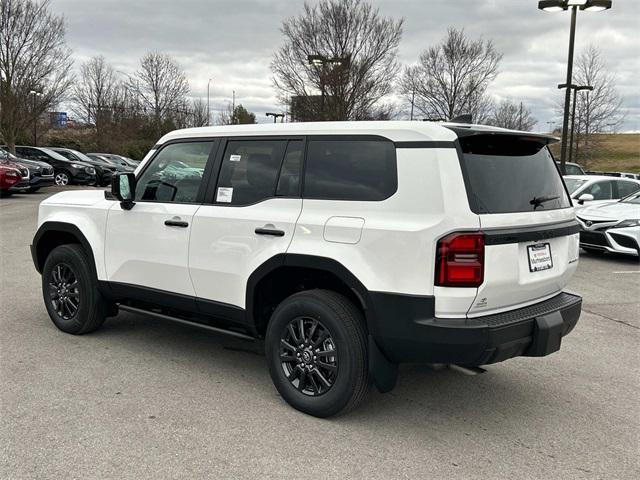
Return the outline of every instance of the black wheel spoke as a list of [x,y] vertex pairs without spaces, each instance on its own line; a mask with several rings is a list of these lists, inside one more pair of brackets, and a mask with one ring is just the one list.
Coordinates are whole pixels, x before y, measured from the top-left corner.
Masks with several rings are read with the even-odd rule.
[[307,317],[298,317],[291,320],[284,330],[280,339],[279,359],[284,373],[287,379],[298,392],[310,396],[317,396],[326,393],[333,385],[337,377],[338,368],[338,354],[330,332],[319,320]]
[[80,304],[80,292],[78,288],[78,280],[74,272],[68,264],[61,263],[54,266],[51,271],[49,286],[49,294],[51,305],[56,314],[66,320],[74,317],[78,311]]

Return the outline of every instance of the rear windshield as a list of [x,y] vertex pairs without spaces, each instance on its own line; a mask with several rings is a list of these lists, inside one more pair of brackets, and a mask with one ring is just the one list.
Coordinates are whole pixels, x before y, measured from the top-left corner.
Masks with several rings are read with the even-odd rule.
[[473,211],[478,214],[527,212],[568,208],[571,204],[554,161],[543,140],[538,137],[528,137],[512,135],[481,134],[459,138],[463,154],[461,159],[470,203]]

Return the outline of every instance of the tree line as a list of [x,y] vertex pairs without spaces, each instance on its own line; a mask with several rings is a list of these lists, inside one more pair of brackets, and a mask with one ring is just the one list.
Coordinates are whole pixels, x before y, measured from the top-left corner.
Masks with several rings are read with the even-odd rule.
[[[424,49],[414,64],[402,67],[398,60],[398,49],[402,38],[403,20],[386,17],[364,0],[323,0],[305,4],[299,15],[284,19],[281,28],[283,43],[274,54],[271,63],[272,81],[280,101],[293,121],[404,119],[449,120],[463,114],[471,114],[474,122],[530,131],[538,122],[523,101],[506,97],[497,102],[487,91],[500,72],[502,56],[490,39],[472,39],[463,30],[449,28],[442,41]],[[102,55],[89,59],[74,72],[71,52],[66,45],[64,19],[51,13],[48,0],[0,0],[0,30],[2,34],[0,53],[0,133],[9,148],[28,137],[28,128],[41,114],[54,108],[63,100],[71,105],[76,118],[94,129],[90,141],[97,147],[139,157],[163,134],[172,129],[208,125],[212,119],[206,103],[201,99],[190,98],[190,86],[184,71],[176,59],[163,52],[153,51],[142,56],[136,71],[128,75],[118,72]],[[590,134],[621,123],[621,105],[612,76],[607,74],[599,50],[590,46],[578,60],[576,81],[590,82],[595,88],[588,96],[580,95],[577,104],[575,147],[577,151],[587,143]],[[214,119],[217,124],[255,123],[255,116],[241,105],[230,104]]]

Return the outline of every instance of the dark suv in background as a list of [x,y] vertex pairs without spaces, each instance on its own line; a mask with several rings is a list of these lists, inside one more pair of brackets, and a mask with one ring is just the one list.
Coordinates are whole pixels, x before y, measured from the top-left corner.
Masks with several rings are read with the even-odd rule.
[[110,185],[112,176],[119,170],[113,165],[111,165],[107,162],[94,159],[76,150],[59,147],[46,147],[49,149],[63,156],[67,159],[76,162],[86,163],[93,166],[96,171],[96,185],[101,186],[105,186]]
[[96,171],[93,165],[84,162],[74,161],[70,161],[58,153],[49,149],[40,147],[20,146],[16,146],[16,153],[19,157],[31,160],[35,160],[45,162],[51,165],[54,169],[54,180],[56,185],[64,186],[71,183],[88,185],[97,184]]
[[54,185],[54,168],[49,164],[41,161],[33,160],[28,160],[23,158],[19,158],[0,147],[0,163],[7,162],[18,164],[22,167],[28,169],[28,178],[23,178],[19,184],[15,186],[15,189],[24,190],[28,192],[35,192],[41,188]]

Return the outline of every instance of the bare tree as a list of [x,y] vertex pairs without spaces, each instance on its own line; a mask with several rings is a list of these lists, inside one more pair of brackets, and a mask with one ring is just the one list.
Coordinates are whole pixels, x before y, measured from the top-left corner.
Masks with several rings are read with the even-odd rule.
[[602,58],[600,50],[593,45],[589,45],[579,56],[576,63],[574,83],[580,85],[588,85],[593,86],[593,91],[585,91],[579,92],[576,102],[576,114],[574,132],[574,150],[576,159],[582,151],[582,163],[586,166],[593,150],[599,148],[597,133],[616,130],[623,122],[622,101],[617,91],[615,75],[608,70]]
[[401,38],[403,21],[383,17],[369,4],[361,0],[323,0],[314,4],[305,3],[301,16],[285,19],[281,29],[286,42],[274,55],[271,65],[274,83],[284,104],[296,100],[298,105],[305,105],[305,118],[321,120],[353,120],[370,117],[380,99],[391,92],[398,67],[396,58],[398,46]]
[[62,16],[56,16],[49,12],[49,0],[40,2],[28,0],[0,0],[0,131],[10,151],[15,151],[15,143],[17,135],[36,122],[39,116],[57,104],[70,86],[71,53],[66,45],[64,20]]
[[190,111],[189,126],[194,127],[201,127],[206,126],[209,124],[207,103],[200,98],[197,98],[192,101],[189,108]]
[[489,124],[494,126],[511,129],[527,131],[531,131],[537,123],[530,110],[523,105],[522,101],[518,104],[510,100],[504,100],[495,107],[488,120]]
[[118,105],[121,93],[120,83],[114,69],[103,56],[96,56],[81,65],[78,78],[73,87],[73,94],[72,98],[75,106],[76,113],[81,119],[86,119],[87,123],[95,125],[99,137],[103,129],[104,124],[112,120],[113,114]]
[[446,37],[442,43],[426,49],[421,55],[417,65],[405,68],[400,84],[400,89],[405,98],[412,98],[415,108],[427,118],[434,119],[448,120],[460,114],[472,114],[475,122],[485,120],[492,108],[491,102],[486,93],[487,86],[496,78],[502,55],[497,52],[491,40],[471,40],[465,34],[464,30],[449,28]]
[[179,110],[183,109],[185,98],[189,91],[189,85],[184,72],[178,62],[169,55],[159,52],[149,52],[141,58],[140,68],[128,82],[129,89],[136,91],[142,104],[143,109],[151,111],[157,135],[162,134],[163,126],[172,120],[172,116]]

